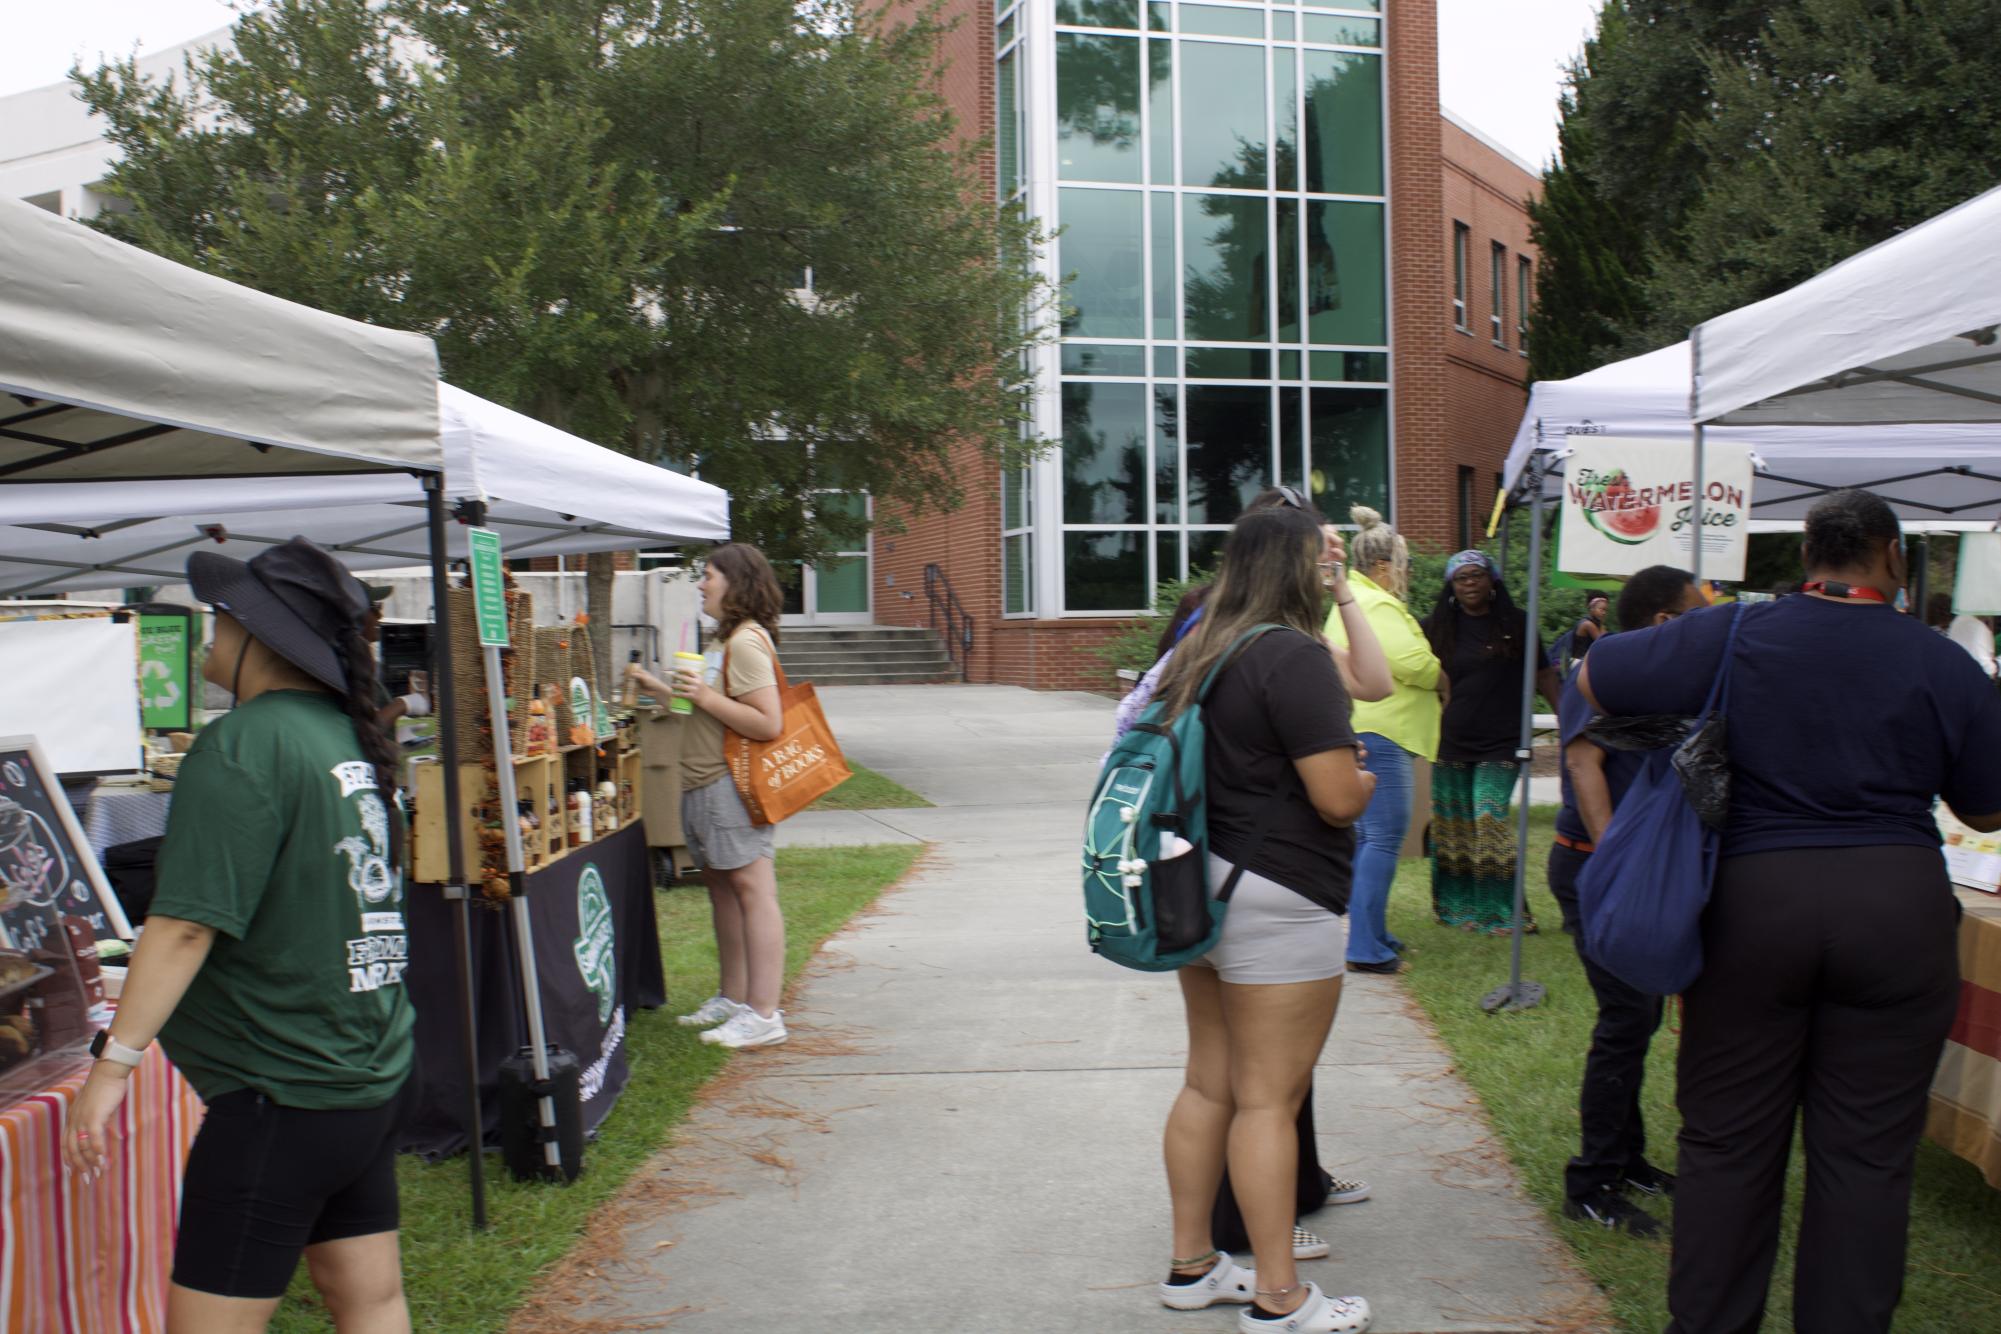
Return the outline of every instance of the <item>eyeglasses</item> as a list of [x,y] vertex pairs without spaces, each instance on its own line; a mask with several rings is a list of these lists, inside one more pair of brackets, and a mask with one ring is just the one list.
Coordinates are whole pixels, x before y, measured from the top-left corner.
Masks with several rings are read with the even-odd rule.
[[1288,485],[1280,485],[1274,487],[1280,494],[1284,504],[1295,509],[1308,510],[1312,508],[1298,490]]

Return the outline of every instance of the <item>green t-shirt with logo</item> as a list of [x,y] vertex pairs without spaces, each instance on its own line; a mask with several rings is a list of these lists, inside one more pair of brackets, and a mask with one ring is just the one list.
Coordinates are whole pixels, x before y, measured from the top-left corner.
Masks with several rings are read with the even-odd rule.
[[390,794],[382,794],[339,699],[301,690],[261,694],[203,730],[179,770],[150,913],[205,924],[217,931],[208,957],[160,1035],[165,1051],[206,1100],[247,1086],[283,1105],[311,1110],[380,1106],[397,1092],[413,1065],[412,1008],[401,980],[408,959],[401,868],[390,862],[390,821],[402,819]]

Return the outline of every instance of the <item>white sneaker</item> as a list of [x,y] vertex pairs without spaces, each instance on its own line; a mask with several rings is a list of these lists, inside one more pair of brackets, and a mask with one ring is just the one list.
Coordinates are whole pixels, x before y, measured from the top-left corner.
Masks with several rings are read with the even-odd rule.
[[1329,1298],[1312,1283],[1307,1283],[1307,1299],[1291,1314],[1275,1319],[1258,1318],[1254,1307],[1239,1314],[1239,1334],[1264,1334],[1268,1331],[1278,1331],[1284,1334],[1359,1334],[1369,1328],[1372,1318],[1368,1302],[1360,1297]]
[[701,1034],[702,1042],[738,1049],[775,1045],[785,1042],[788,1036],[781,1011],[774,1011],[771,1017],[765,1019],[747,1005],[742,1007],[722,1025]]
[[677,1017],[677,1023],[683,1026],[706,1028],[722,1023],[734,1015],[742,1007],[740,1003],[717,994],[705,1001],[694,1011]]
[[1326,1240],[1301,1227],[1295,1226],[1292,1238],[1293,1256],[1294,1260],[1306,1260],[1324,1258],[1331,1254],[1331,1246]]
[[1177,1310],[1198,1310],[1220,1303],[1248,1303],[1254,1301],[1255,1273],[1236,1265],[1228,1253],[1219,1253],[1216,1263],[1205,1276],[1191,1284],[1174,1284],[1163,1282],[1159,1285],[1160,1299],[1164,1305]]

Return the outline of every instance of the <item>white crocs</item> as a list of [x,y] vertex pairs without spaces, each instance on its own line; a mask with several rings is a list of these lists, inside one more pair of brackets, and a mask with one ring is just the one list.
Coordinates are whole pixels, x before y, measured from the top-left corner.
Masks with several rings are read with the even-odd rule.
[[1219,1252],[1216,1262],[1209,1272],[1194,1283],[1180,1285],[1163,1282],[1159,1285],[1160,1299],[1164,1305],[1177,1310],[1199,1310],[1221,1303],[1251,1303],[1254,1299],[1255,1273],[1236,1265],[1229,1254]]
[[1315,1285],[1308,1282],[1306,1300],[1291,1314],[1275,1319],[1258,1318],[1254,1308],[1239,1312],[1239,1334],[1265,1334],[1271,1330],[1286,1334],[1360,1334],[1370,1327],[1372,1317],[1368,1301],[1359,1297],[1329,1298]]

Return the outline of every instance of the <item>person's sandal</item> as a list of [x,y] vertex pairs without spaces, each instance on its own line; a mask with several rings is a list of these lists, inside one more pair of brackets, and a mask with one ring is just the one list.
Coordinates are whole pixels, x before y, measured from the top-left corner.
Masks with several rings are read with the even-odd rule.
[[1162,1304],[1177,1310],[1199,1310],[1221,1303],[1251,1303],[1254,1299],[1255,1273],[1236,1265],[1228,1253],[1217,1252],[1215,1262],[1208,1272],[1183,1283],[1164,1281],[1158,1286]]

